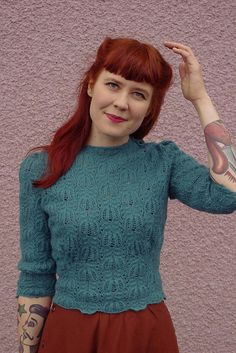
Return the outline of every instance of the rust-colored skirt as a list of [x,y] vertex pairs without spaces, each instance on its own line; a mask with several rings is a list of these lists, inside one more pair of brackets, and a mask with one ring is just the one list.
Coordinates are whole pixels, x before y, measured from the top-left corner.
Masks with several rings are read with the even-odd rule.
[[163,299],[163,302],[148,305],[145,309],[139,311],[129,310],[118,313],[110,313],[98,312],[91,314],[86,314],[76,309],[67,309],[53,303],[45,323],[38,353],[179,353],[179,351],[174,326],[168,309]]

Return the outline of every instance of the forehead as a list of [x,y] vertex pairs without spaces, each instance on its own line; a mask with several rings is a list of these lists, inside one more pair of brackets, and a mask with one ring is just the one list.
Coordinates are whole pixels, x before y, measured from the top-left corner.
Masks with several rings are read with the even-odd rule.
[[130,80],[126,80],[123,76],[115,74],[110,72],[105,69],[103,69],[100,74],[99,77],[100,80],[113,79],[118,81],[122,84],[132,86],[130,87],[140,88],[138,87],[145,89],[150,92],[152,91],[152,85],[146,82],[139,82]]

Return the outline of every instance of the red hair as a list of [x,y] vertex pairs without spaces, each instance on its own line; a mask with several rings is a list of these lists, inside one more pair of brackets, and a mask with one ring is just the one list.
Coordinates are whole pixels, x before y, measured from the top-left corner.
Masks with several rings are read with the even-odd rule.
[[147,135],[157,121],[164,99],[166,93],[172,83],[172,78],[173,74],[171,66],[165,60],[157,49],[151,45],[131,38],[114,38],[106,37],[98,49],[95,60],[91,67],[85,72],[83,77],[78,86],[78,98],[77,109],[69,119],[56,131],[50,144],[48,145],[43,145],[30,149],[28,153],[39,149],[47,152],[48,158],[47,168],[45,172],[44,178],[32,182],[32,186],[46,188],[54,184],[71,166],[76,156],[86,143],[89,136],[92,123],[89,112],[91,99],[87,92],[89,82],[95,83],[101,71],[105,69],[114,74],[120,75],[126,79],[136,81],[150,83],[153,87],[153,93],[149,109],[149,114],[147,115],[138,129],[129,136],[140,139]]

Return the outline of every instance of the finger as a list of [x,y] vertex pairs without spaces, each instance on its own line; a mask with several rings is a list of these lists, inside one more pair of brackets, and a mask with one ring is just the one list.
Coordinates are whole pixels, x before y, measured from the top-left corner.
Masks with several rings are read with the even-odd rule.
[[185,49],[183,49],[174,47],[170,49],[174,50],[173,51],[181,55],[183,55],[181,56],[185,59],[189,58],[191,54]]
[[195,56],[191,53],[185,49],[184,49],[173,47],[172,50],[176,53],[181,55],[184,61],[190,63],[190,64],[194,64],[198,63],[198,62]]
[[188,51],[185,49],[175,47],[171,48],[171,49],[176,52],[185,55],[183,56],[187,56],[190,55],[189,51]]
[[173,46],[178,47],[184,49],[190,49],[190,47],[188,47],[188,46],[178,42],[168,41],[164,41],[164,44],[169,47],[175,47]]
[[176,47],[177,48],[186,50],[192,53],[193,55],[192,49],[189,47],[181,43],[168,41],[164,41],[165,46],[166,46],[170,48]]

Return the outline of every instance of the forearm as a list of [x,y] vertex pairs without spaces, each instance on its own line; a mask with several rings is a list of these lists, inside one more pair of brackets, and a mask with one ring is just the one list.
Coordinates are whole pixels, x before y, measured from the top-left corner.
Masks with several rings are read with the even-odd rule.
[[19,296],[17,300],[18,301],[17,320],[17,329],[19,346],[18,351],[20,353],[37,353],[45,322],[49,312],[52,300],[52,297],[27,297]]
[[224,125],[217,112],[209,96],[206,94],[203,98],[192,102],[192,103],[198,114],[203,129],[208,151],[208,164],[211,178],[217,183],[223,185],[231,191],[236,192],[236,146],[233,142],[230,134]]

